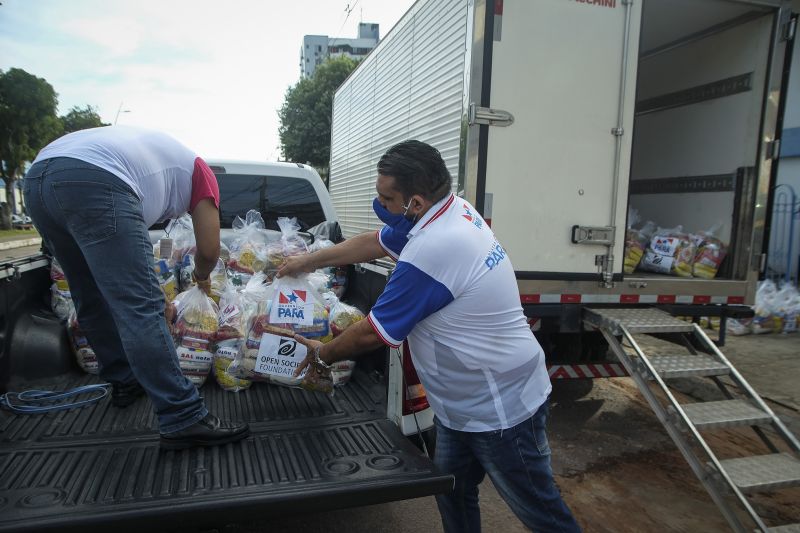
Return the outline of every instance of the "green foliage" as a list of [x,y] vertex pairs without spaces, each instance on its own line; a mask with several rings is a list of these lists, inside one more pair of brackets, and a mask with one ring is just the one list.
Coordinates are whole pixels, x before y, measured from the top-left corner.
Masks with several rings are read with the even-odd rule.
[[38,151],[61,133],[61,124],[56,114],[56,108],[58,103],[57,94],[53,88],[45,79],[34,76],[21,69],[12,68],[5,72],[0,71],[0,162],[0,175],[7,180],[7,190],[17,175],[22,172],[25,162],[33,159]]
[[282,155],[287,160],[309,164],[321,170],[328,167],[330,156],[330,140],[332,105],[334,92],[354,69],[359,62],[344,56],[327,60],[316,69],[312,77],[302,79],[295,85],[287,90],[284,102],[278,113],[280,121],[279,133]]
[[88,105],[84,108],[75,105],[66,115],[60,117],[63,133],[65,134],[80,130],[111,125],[107,123],[103,123],[100,116],[97,112],[95,107]]

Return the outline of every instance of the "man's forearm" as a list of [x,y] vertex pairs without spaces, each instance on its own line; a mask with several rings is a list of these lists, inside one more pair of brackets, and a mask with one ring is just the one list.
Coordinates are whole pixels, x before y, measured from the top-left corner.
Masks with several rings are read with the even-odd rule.
[[379,243],[375,231],[362,233],[332,247],[323,249],[311,254],[313,261],[314,269],[332,266],[338,266],[370,261],[387,255]]
[[322,346],[320,353],[320,358],[325,363],[330,364],[341,360],[352,359],[380,347],[384,345],[383,343],[367,320],[363,319],[346,330],[338,337],[332,341]]

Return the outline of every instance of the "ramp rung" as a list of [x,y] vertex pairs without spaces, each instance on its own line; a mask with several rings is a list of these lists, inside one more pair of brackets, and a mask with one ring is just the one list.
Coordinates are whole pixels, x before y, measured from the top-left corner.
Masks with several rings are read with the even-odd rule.
[[697,429],[721,428],[748,425],[769,424],[772,420],[770,415],[745,400],[725,400],[723,401],[703,402],[687,404],[682,404],[681,407]]
[[800,460],[787,453],[776,453],[767,455],[737,458],[720,461],[721,466],[728,474],[736,486],[744,492],[764,491],[784,487],[800,485]]
[[701,354],[695,355],[658,355],[650,356],[650,360],[657,372],[664,378],[671,378],[701,376],[713,376],[724,375],[730,373],[729,367],[710,356]]
[[585,321],[597,327],[609,329],[617,334],[619,326],[623,326],[631,333],[655,333],[690,332],[694,329],[692,324],[678,319],[662,310],[654,308],[586,308]]
[[800,533],[800,522],[795,524],[788,524],[769,528],[766,530],[770,533]]

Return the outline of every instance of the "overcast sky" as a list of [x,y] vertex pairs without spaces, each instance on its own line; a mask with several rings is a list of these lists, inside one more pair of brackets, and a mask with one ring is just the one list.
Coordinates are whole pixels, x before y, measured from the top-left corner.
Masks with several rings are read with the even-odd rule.
[[299,54],[304,34],[319,34],[340,37],[356,37],[358,21],[379,23],[382,38],[412,4],[413,0],[117,0],[2,0],[0,7],[0,69],[21,68],[48,81],[59,95],[59,115],[76,106],[95,105],[104,121],[113,124],[122,103],[118,123],[150,127],[170,133],[204,157],[274,160],[280,157],[277,110],[282,104],[286,89],[299,80]]

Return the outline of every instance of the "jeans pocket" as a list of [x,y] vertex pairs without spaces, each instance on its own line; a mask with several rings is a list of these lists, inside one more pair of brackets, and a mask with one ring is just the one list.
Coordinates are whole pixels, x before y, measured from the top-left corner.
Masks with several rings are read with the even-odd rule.
[[540,455],[544,456],[552,454],[551,453],[546,432],[546,426],[544,422],[544,417],[539,418],[534,416],[531,422],[532,423],[533,437],[535,444]]
[[75,238],[85,244],[95,243],[114,235],[116,231],[116,221],[113,188],[111,184],[88,181],[57,181],[52,184],[53,196],[58,204],[67,226]]

